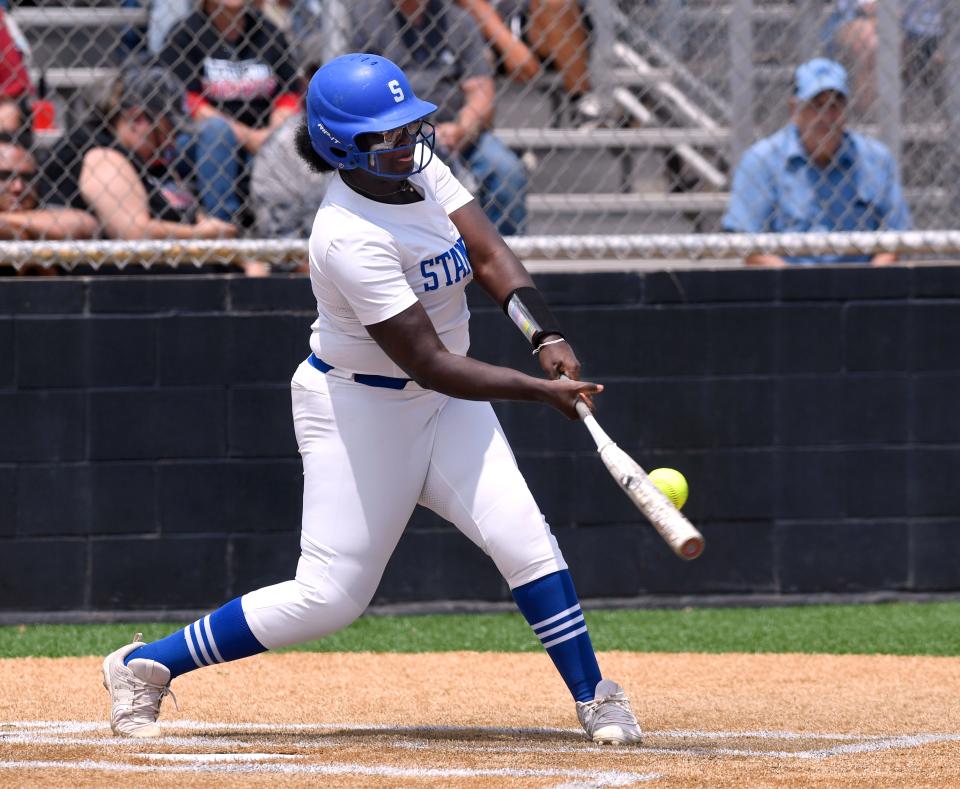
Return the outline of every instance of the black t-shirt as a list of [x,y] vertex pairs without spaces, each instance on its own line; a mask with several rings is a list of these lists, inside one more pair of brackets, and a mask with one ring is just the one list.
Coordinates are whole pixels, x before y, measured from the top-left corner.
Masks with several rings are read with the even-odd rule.
[[68,207],[88,211],[93,211],[81,195],[79,182],[83,158],[88,151],[96,147],[111,148],[121,153],[134,167],[147,194],[150,216],[154,219],[191,224],[196,221],[198,206],[195,196],[185,188],[171,166],[161,161],[146,165],[141,159],[118,143],[109,131],[100,126],[83,125],[58,142],[41,164],[41,176],[38,188],[38,197],[42,205]]
[[200,10],[179,21],[168,36],[161,58],[191,93],[201,94],[205,100],[225,115],[254,128],[260,128],[268,124],[273,100],[279,95],[297,91],[297,76],[290,48],[282,32],[253,8],[246,13],[244,34],[232,44],[213,26],[208,16]]
[[99,124],[83,124],[59,140],[39,161],[40,175],[37,193],[41,205],[88,209],[80,193],[79,182],[83,156],[93,147],[106,147],[113,144],[113,136]]

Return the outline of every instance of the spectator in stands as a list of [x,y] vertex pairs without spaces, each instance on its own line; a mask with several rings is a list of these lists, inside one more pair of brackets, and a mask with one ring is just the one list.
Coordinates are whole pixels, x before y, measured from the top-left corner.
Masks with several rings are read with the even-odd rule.
[[195,176],[203,208],[211,216],[227,220],[241,217],[245,202],[251,159],[272,131],[299,109],[299,87],[291,55],[283,34],[246,0],[202,0],[197,10],[178,22],[169,35],[161,58],[187,87],[190,112],[197,126],[195,136],[180,138],[180,148],[195,165]]
[[[296,150],[294,142],[296,130],[303,121],[304,115],[302,110],[289,118],[271,134],[254,157],[251,178],[251,194],[255,220],[254,230],[259,238],[304,238],[309,237],[316,214],[332,176],[332,172],[318,173],[306,168]],[[313,55],[305,62],[304,73],[308,80],[320,65],[319,59],[322,52],[322,33],[315,33],[304,39],[304,51]]]
[[3,97],[0,97],[0,132],[12,135],[18,133],[24,125],[25,121],[24,115],[21,104],[16,100]]
[[[325,0],[251,0],[254,7],[283,33],[288,42],[299,53],[302,37],[320,28]],[[194,4],[193,0],[152,0],[149,4],[149,29],[144,35],[150,52],[158,56],[162,51],[169,33],[174,26],[193,11]],[[125,6],[140,7],[142,0],[121,0]]]
[[[30,76],[32,55],[29,43],[13,17],[0,11],[0,96],[5,113],[15,104],[21,117],[20,128],[23,144],[32,149],[33,140],[30,131],[46,131],[56,127],[55,107],[47,98],[44,76],[42,72],[34,85]],[[8,124],[2,128],[6,131],[12,130]]]
[[[869,112],[876,98],[877,11],[877,0],[836,0],[836,8],[828,20],[825,33],[829,52],[849,69],[853,82],[852,102],[860,112]],[[944,57],[939,47],[943,32],[941,0],[906,0],[901,6],[900,20],[903,34],[902,47],[902,61],[905,80],[910,83],[920,80],[939,89],[937,76]]]
[[611,111],[591,88],[589,69],[589,35],[579,0],[458,0],[459,4],[473,16],[487,40],[493,48],[504,72],[518,82],[532,82],[541,72],[541,66],[554,66],[559,73],[565,90],[573,105],[575,125],[593,127],[616,122]]
[[[193,0],[152,0],[148,1],[149,12],[147,38],[148,51],[154,56],[159,56],[162,52],[172,29],[183,19],[190,15],[194,11],[196,4]],[[141,0],[126,0],[126,2],[138,2]]]
[[25,42],[18,43],[8,26],[8,21],[4,11],[0,8],[0,96],[10,99],[19,99],[34,93],[29,74],[26,54],[21,47],[26,47]]
[[[119,44],[114,51],[114,60],[120,64],[142,62],[148,62],[151,57],[147,47],[149,30],[148,25],[140,24],[132,24],[120,32]],[[144,0],[120,0],[121,8],[129,10],[141,10],[145,4]],[[149,2],[151,17],[154,5],[162,5],[162,2]]]
[[[735,172],[729,206],[721,222],[725,231],[746,233],[905,230],[911,226],[910,212],[903,198],[896,162],[881,142],[845,129],[845,109],[849,92],[846,71],[836,62],[819,57],[801,65],[795,72],[794,94],[790,102],[792,123],[747,150]],[[867,262],[879,265],[894,262],[894,255],[882,253],[870,258],[866,256],[795,257],[784,259],[774,255],[751,255],[745,260],[748,265],[784,265],[788,263]]]
[[[267,19],[274,23],[283,33],[295,54],[295,61],[300,64],[309,56],[305,46],[305,39],[310,36],[322,33],[328,36],[330,32],[329,26],[325,27],[324,15],[326,0],[251,0]],[[316,52],[317,57],[326,51],[326,37]],[[347,20],[343,20],[340,24],[345,25]]]
[[173,161],[173,139],[184,117],[184,93],[181,85],[161,67],[131,66],[122,71],[97,114],[61,142],[52,152],[44,173],[47,201],[94,212],[108,237],[126,239],[184,239],[229,238],[237,235],[235,226],[200,213],[196,198],[178,178]]
[[495,104],[493,73],[483,38],[473,18],[459,7],[436,0],[358,0],[350,5],[353,36],[352,49],[380,54],[395,62],[408,76],[416,94],[440,107],[434,119],[438,146],[455,169],[459,158],[476,180],[484,210],[502,235],[522,234],[525,228],[527,175],[521,160],[492,133]]
[[10,138],[14,142],[29,150],[33,150],[34,140],[33,130],[31,124],[31,100],[29,94],[18,98],[11,98],[0,96],[0,134]]
[[0,133],[0,239],[53,239],[57,240],[90,238],[96,234],[98,227],[96,219],[87,212],[68,207],[62,208],[43,206],[39,204],[37,194],[38,168],[33,156],[29,150],[17,143],[13,137]]
[[258,238],[305,238],[309,235],[315,215],[323,199],[332,173],[317,174],[305,169],[293,146],[296,129],[303,120],[303,112],[289,118],[273,132],[254,158],[251,179],[251,193],[255,220],[254,229]]
[[37,92],[30,78],[28,67],[30,58],[29,48],[23,36],[11,19],[0,8],[0,132],[21,135],[21,141],[29,148],[33,140],[28,136],[32,125],[33,102]]

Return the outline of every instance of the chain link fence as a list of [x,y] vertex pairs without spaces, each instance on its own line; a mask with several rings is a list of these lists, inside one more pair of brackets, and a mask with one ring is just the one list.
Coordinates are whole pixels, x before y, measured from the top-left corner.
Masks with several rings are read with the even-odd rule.
[[[118,262],[179,259],[185,241],[201,262],[258,270],[254,259],[274,261],[279,270],[298,265],[290,247],[272,241],[305,239],[330,176],[312,175],[299,161],[292,144],[306,80],[317,66],[345,50],[380,51],[406,68],[418,93],[441,107],[434,118],[443,155],[505,235],[525,239],[514,247],[581,258],[585,247],[616,258],[639,252],[652,258],[720,250],[721,256],[817,252],[825,260],[866,260],[885,249],[915,256],[934,248],[941,259],[960,251],[946,242],[957,234],[891,236],[889,231],[946,231],[957,227],[960,210],[960,7],[945,0],[359,0],[44,0],[27,5],[8,0],[0,40],[0,238],[57,243],[9,245],[0,259],[26,270],[31,262],[83,267],[61,242],[92,238],[92,263],[110,262],[109,249],[123,250]],[[769,233],[835,232],[860,233],[857,243],[824,240],[776,244]],[[754,244],[702,243],[722,232],[756,234]],[[814,58],[831,58],[847,73],[822,65],[798,79],[797,66]],[[863,231],[880,231],[883,241],[863,245]],[[614,235],[631,243],[603,244]]]

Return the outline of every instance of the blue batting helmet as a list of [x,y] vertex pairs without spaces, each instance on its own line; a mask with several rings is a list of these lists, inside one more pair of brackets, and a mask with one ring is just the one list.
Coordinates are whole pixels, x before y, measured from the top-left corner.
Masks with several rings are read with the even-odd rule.
[[[399,129],[423,118],[437,110],[436,105],[418,98],[414,93],[404,72],[388,58],[372,54],[354,53],[338,57],[319,68],[310,81],[306,99],[307,125],[312,146],[330,165],[342,170],[361,168],[381,177],[404,178],[425,168],[433,156],[434,136],[431,125],[429,134],[418,131],[412,145],[385,150],[361,151],[357,144],[357,137],[362,134],[386,132]],[[379,155],[413,147],[421,143],[420,164],[415,163],[411,172],[396,174],[382,171],[379,166]]]

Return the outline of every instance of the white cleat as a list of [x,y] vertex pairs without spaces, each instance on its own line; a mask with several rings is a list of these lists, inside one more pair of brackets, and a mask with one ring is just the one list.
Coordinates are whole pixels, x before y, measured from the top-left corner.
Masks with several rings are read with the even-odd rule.
[[111,713],[111,728],[116,736],[140,738],[154,738],[163,735],[157,721],[161,702],[166,695],[173,695],[169,687],[170,671],[160,663],[147,659],[132,659],[128,665],[124,665],[124,659],[133,651],[145,645],[139,633],[134,636],[133,642],[113,652],[105,658],[102,668],[104,686],[110,694],[112,706]]
[[596,686],[594,700],[576,703],[578,718],[589,738],[598,744],[622,745],[641,743],[641,729],[622,688],[613,680],[603,679]]

